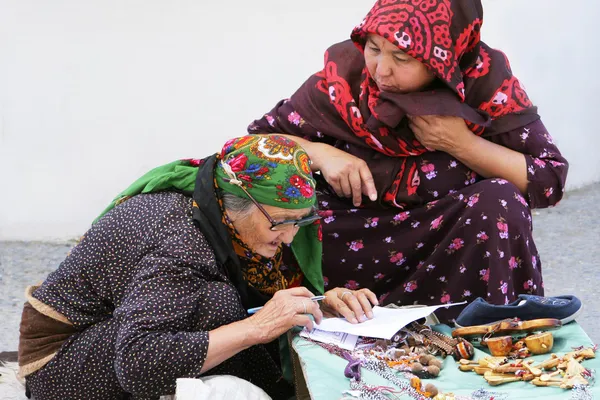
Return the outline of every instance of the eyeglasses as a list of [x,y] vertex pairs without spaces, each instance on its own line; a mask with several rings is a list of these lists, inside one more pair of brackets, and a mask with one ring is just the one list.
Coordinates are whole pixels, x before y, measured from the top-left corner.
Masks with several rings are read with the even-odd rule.
[[258,201],[256,201],[250,193],[245,189],[243,185],[238,185],[263,214],[271,224],[270,230],[275,231],[279,231],[284,230],[290,225],[296,228],[310,225],[316,221],[321,219],[321,216],[315,213],[305,217],[298,219],[287,220],[281,221],[275,221],[269,214],[261,205]]

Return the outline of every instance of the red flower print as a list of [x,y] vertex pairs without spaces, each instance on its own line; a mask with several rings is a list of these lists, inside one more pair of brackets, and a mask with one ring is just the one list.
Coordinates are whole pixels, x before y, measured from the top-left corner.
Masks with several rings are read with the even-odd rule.
[[237,138],[234,138],[227,140],[223,147],[225,148],[230,146],[231,145],[237,140]]
[[524,198],[524,197],[519,194],[515,193],[515,199],[516,199],[524,206],[529,206]]
[[484,282],[489,282],[490,272],[490,270],[488,269],[481,269],[480,272],[481,280],[486,281]]
[[184,161],[188,161],[190,165],[196,167],[201,166],[204,162],[204,160],[202,159],[187,159]]
[[409,293],[412,292],[417,289],[417,282],[413,280],[413,281],[408,282],[404,283],[404,291]]
[[364,246],[361,239],[356,241],[353,241],[349,243],[345,243],[349,246],[349,250],[355,251],[355,252],[363,248]]
[[266,167],[262,167],[257,171],[256,171],[255,175],[259,176],[263,175],[269,171],[270,170]]
[[450,301],[450,295],[446,293],[441,297],[440,302],[444,304],[451,302]]
[[482,231],[477,234],[477,242],[478,244],[483,243],[489,239],[489,238],[485,231]]
[[317,233],[318,235],[318,239],[321,243],[322,241],[322,236],[323,238],[322,230],[322,226],[323,225],[319,224],[318,233]]
[[297,112],[293,111],[288,116],[288,121],[293,124],[297,126],[300,126],[302,122],[302,120],[300,116]]
[[320,210],[319,209],[318,214],[323,218],[330,216],[333,216],[333,210]]
[[464,247],[464,240],[460,238],[455,238],[445,251],[449,254],[451,254],[460,249],[463,247]]
[[436,177],[437,173],[435,170],[435,166],[433,164],[429,163],[425,164],[424,163],[421,167],[421,170],[426,174],[426,178],[429,180],[430,180]]
[[384,278],[385,276],[385,275],[381,273],[377,273],[374,277],[375,280],[380,280]]
[[440,200],[434,200],[426,204],[426,209],[429,210],[433,208],[439,201]]
[[359,283],[354,280],[348,280],[346,284],[344,286],[349,289],[354,290],[358,289],[359,285],[360,287]]
[[499,234],[500,238],[504,239],[508,239],[508,225],[503,221],[505,220],[501,219],[497,222],[497,227],[499,231]]
[[395,215],[393,218],[394,221],[400,221],[400,222],[404,221],[409,218],[410,212],[411,211],[406,211]]
[[509,260],[509,269],[512,270],[513,270],[520,267],[521,262],[520,258],[512,256]]
[[468,207],[473,207],[479,200],[479,194],[474,195],[470,196],[467,203]]
[[431,163],[426,163],[428,164],[424,164],[421,166],[421,170],[426,173],[431,172],[435,170],[435,166]]
[[406,260],[406,258],[404,257],[402,252],[392,252],[390,258],[390,262],[394,263],[399,266],[400,265],[402,265]]
[[326,287],[329,285],[329,281],[328,277],[324,276],[323,279],[325,288]]
[[443,215],[440,215],[439,217],[432,221],[430,225],[431,225],[430,230],[435,229],[439,229],[441,226],[443,222]]
[[297,188],[299,188],[304,185],[305,185],[305,183],[303,179],[297,175],[294,175],[288,179],[291,185]]
[[237,139],[238,138],[234,138],[229,140],[224,144],[220,155],[222,159],[230,150],[230,147]]
[[308,184],[307,184],[300,187],[300,192],[304,197],[309,198],[313,196],[314,192],[313,187]]
[[239,173],[238,178],[245,181],[250,182],[252,181],[252,178],[249,176],[245,174],[240,174]]
[[239,155],[227,161],[227,162],[230,166],[233,172],[237,172],[241,171],[245,169],[245,165],[247,161],[247,156],[244,154],[239,154]]

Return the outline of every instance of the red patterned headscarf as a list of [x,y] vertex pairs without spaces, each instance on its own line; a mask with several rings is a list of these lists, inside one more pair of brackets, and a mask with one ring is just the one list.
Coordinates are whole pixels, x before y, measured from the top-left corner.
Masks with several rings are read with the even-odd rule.
[[[483,12],[480,0],[379,0],[361,23],[353,31],[351,37],[353,41],[362,52],[368,34],[375,34],[383,37],[407,54],[424,64],[463,101],[489,114],[493,120],[509,114],[522,112],[533,107],[532,104],[517,78],[513,76],[506,56],[500,51],[491,49],[480,40],[480,29],[482,24]],[[364,75],[369,76],[367,70]]]
[[[352,32],[352,40],[336,44],[326,51],[324,69],[309,79],[291,99],[298,112],[318,130],[340,139],[346,139],[341,131],[349,128],[367,146],[388,156],[403,157],[422,154],[427,151],[415,138],[404,120],[407,114],[420,115],[449,115],[462,117],[475,134],[487,136],[506,132],[535,121],[539,116],[517,78],[513,76],[506,56],[500,51],[492,49],[479,39],[483,13],[480,0],[379,0],[364,19]],[[380,35],[428,67],[443,85],[434,89],[404,94],[379,91],[365,64],[363,52],[367,34]],[[314,95],[314,88],[328,97]],[[344,122],[345,128],[338,123],[340,116]]]

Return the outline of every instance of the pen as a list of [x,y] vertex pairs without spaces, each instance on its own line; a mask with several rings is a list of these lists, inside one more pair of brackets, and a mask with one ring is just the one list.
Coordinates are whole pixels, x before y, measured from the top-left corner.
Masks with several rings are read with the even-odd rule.
[[[318,295],[320,296],[315,296],[310,298],[311,301],[320,301],[325,299],[327,297],[323,295]],[[253,314],[263,308],[262,305],[261,307],[257,307],[253,308],[247,310],[248,314]]]

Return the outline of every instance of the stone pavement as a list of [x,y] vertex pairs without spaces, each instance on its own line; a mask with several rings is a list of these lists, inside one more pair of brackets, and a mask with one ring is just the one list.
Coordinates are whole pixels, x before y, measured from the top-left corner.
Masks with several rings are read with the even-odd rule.
[[[560,204],[555,208],[542,210],[534,210],[534,235],[542,260],[547,295],[574,294],[584,302],[584,312],[577,320],[595,342],[600,342],[600,303],[598,282],[600,277],[600,183],[568,193]],[[42,280],[59,265],[73,243],[59,244],[32,242],[0,242],[0,352],[17,349],[18,331],[24,288]]]

